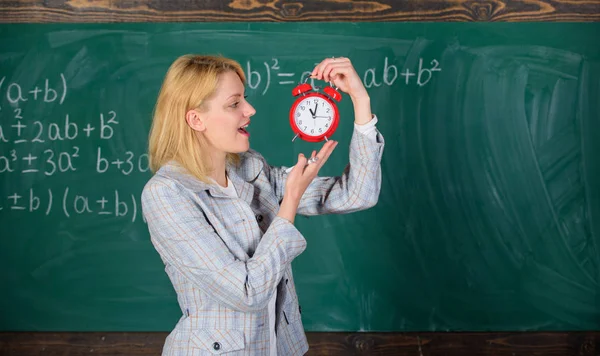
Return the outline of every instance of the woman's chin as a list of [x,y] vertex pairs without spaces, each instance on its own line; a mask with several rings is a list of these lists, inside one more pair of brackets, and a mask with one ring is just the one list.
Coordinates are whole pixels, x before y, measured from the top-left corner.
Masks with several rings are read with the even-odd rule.
[[248,142],[244,145],[240,145],[236,150],[234,153],[243,153],[248,151],[250,147],[249,142]]

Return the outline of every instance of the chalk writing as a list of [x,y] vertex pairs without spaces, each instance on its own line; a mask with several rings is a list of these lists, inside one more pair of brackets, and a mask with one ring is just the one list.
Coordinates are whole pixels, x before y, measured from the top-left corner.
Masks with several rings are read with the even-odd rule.
[[[149,162],[147,153],[137,155],[132,151],[124,149],[122,153],[115,153],[115,149],[101,147],[104,142],[110,147],[115,145],[111,142],[119,136],[119,120],[117,112],[109,109],[79,117],[66,113],[32,117],[31,112],[41,106],[62,105],[67,97],[68,85],[64,75],[61,72],[58,76],[45,78],[39,83],[29,87],[17,82],[9,82],[6,75],[0,78],[0,103],[8,103],[9,109],[0,107],[0,176],[12,175],[22,177],[38,175],[37,180],[43,182],[42,178],[83,171],[89,173],[90,167],[95,166],[95,174],[102,174],[112,172],[127,176],[135,172],[143,173],[149,171]],[[30,188],[21,192],[8,190],[0,198],[0,211],[10,211],[16,213],[29,213],[40,212],[49,216],[53,211],[70,218],[79,215],[106,215],[129,219],[134,223],[141,214],[138,207],[139,197],[117,190],[97,193],[93,196],[79,193],[67,185],[61,188]]]
[[58,78],[45,78],[42,85],[42,83],[38,83],[31,87],[26,88],[16,82],[6,83],[6,76],[0,77],[0,96],[4,97],[12,106],[18,106],[21,102],[34,101],[41,101],[47,103],[55,103],[58,99],[58,103],[62,105],[67,95],[67,83],[64,74],[60,73]]
[[[383,61],[383,68],[370,67],[365,70],[360,75],[366,88],[374,88],[382,86],[391,86],[397,83],[402,83],[405,85],[414,85],[421,87],[425,85],[432,80],[435,72],[440,72],[442,69],[439,62],[435,59],[429,60],[429,66],[425,64],[423,58],[420,58],[418,68],[405,68],[401,70],[398,65],[391,63],[386,56]],[[273,58],[269,61],[264,61],[259,66],[247,60],[245,67],[247,82],[249,89],[259,91],[261,95],[265,95],[270,88],[275,85],[292,87],[305,81],[311,75],[312,67],[307,71],[300,71],[296,72],[283,70],[277,58]],[[311,78],[311,85],[315,86],[315,81]],[[272,81],[271,77],[276,77],[277,81]],[[405,80],[397,80],[402,76]]]
[[123,157],[119,157],[111,160],[103,156],[101,147],[97,147],[96,171],[99,173],[105,173],[112,167],[124,175],[130,175],[133,171],[142,172],[147,172],[149,169],[149,159],[147,154],[142,154],[136,157],[134,153],[130,151],[126,151]]
[[[117,115],[115,111],[108,111],[107,115],[100,113],[96,123],[79,124],[72,119],[69,114],[65,114],[64,118],[55,120],[49,118],[47,123],[37,120],[28,123],[23,118],[23,111],[20,107],[15,110],[15,116],[16,122],[9,124],[0,124],[0,143],[7,143],[12,141],[16,144],[29,143],[44,143],[47,141],[56,141],[75,140],[81,133],[87,138],[107,140],[111,139],[114,134],[114,127],[119,124],[116,119]],[[94,133],[97,128],[98,132]]]
[[[34,177],[36,182],[42,182],[45,178],[68,176],[73,173],[90,174],[94,177],[117,176],[128,177],[137,173],[143,174],[150,171],[148,154],[128,149],[121,138],[122,130],[118,112],[109,107],[85,114],[47,110],[48,115],[39,115],[40,109],[48,106],[63,105],[69,96],[68,81],[63,73],[43,75],[39,80],[26,84],[11,80],[13,76],[0,74],[0,176],[10,178]],[[130,219],[133,223],[139,214],[138,201],[134,195],[122,190],[101,191],[93,196],[83,194],[70,187],[67,179],[62,187],[45,188],[41,185],[28,185],[23,192],[9,187],[0,198],[0,211],[31,213],[38,212],[48,215],[55,211],[69,218],[80,215],[106,215]],[[435,59],[426,60],[421,57],[414,69],[394,63],[386,57],[381,60],[381,67],[364,68],[359,74],[366,88],[399,85],[422,87],[434,80],[436,73],[442,70],[439,62]],[[289,88],[306,81],[315,86],[315,80],[310,78],[313,67],[298,71],[295,67],[276,58],[257,63],[249,60],[244,64],[248,88],[265,96],[270,89],[285,87]]]
[[57,193],[55,189],[36,189],[30,188],[25,193],[17,192],[12,192],[4,197],[0,197],[0,210],[21,211],[29,213],[40,211],[46,215],[50,214],[55,210],[67,218],[79,215],[111,215],[111,216],[127,218],[135,222],[139,215],[143,220],[143,217],[138,206],[139,198],[131,194],[121,194],[118,189],[106,194],[101,194],[94,196],[82,195],[72,191],[70,187],[66,187]]

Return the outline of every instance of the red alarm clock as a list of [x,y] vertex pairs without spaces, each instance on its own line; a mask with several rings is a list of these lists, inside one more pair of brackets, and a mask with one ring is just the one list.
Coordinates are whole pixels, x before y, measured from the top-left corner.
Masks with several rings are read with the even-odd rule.
[[331,84],[323,89],[323,93],[318,92],[319,88],[309,84],[305,82],[299,85],[292,90],[293,96],[298,97],[293,104],[290,111],[290,125],[295,134],[293,141],[298,137],[309,142],[319,142],[323,140],[328,140],[337,128],[339,121],[339,111],[336,103],[342,99],[341,95]]

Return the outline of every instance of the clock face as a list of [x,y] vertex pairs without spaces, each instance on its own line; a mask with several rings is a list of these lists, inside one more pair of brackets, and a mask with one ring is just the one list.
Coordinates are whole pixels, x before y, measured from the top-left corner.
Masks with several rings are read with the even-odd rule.
[[334,123],[335,115],[335,110],[329,101],[319,96],[307,96],[302,99],[295,108],[293,115],[293,120],[300,131],[305,134],[311,136],[319,136],[324,134],[331,128]]

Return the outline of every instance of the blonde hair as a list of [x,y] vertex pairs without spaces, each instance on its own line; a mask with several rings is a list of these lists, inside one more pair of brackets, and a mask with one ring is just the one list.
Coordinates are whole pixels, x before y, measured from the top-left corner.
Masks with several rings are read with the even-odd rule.
[[[220,74],[233,70],[245,85],[246,79],[239,62],[219,56],[184,55],[173,61],[166,74],[155,105],[152,124],[149,136],[149,161],[151,170],[155,172],[169,161],[174,160],[187,170],[190,174],[202,181],[208,182],[207,176],[212,168],[207,153],[207,141],[188,126],[185,117],[187,112],[192,109],[206,110],[205,103],[216,91]],[[228,162],[239,163],[239,155],[229,153],[227,156]]]

